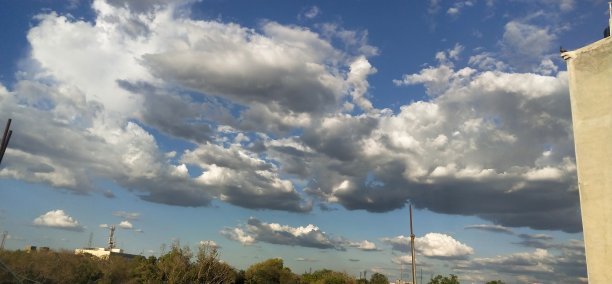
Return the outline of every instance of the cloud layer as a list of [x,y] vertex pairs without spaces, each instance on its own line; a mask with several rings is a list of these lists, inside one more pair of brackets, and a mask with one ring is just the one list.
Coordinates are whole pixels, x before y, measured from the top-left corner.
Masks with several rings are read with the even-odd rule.
[[[179,206],[209,206],[214,199],[245,208],[305,212],[338,204],[349,210],[385,212],[411,205],[444,214],[475,215],[501,226],[579,232],[580,222],[566,73],[557,71],[554,61],[523,57],[522,65],[509,58],[517,54],[485,52],[471,56],[466,67],[459,63],[466,48],[460,44],[434,55],[438,62],[411,74],[398,75],[396,86],[422,85],[428,99],[405,104],[396,111],[375,107],[370,100],[368,77],[378,72],[369,59],[379,51],[367,43],[367,31],[349,31],[336,24],[325,24],[313,29],[267,21],[253,28],[220,21],[191,19],[182,11],[188,4],[180,2],[168,4],[94,0],[95,19],[88,22],[51,12],[38,15],[27,37],[32,48],[12,88],[0,87],[0,112],[10,115],[20,132],[7,152],[6,167],[0,170],[1,177],[45,184],[79,193],[108,194],[94,182],[101,179],[111,180],[147,201]],[[548,58],[543,49],[550,45],[559,31],[535,25],[530,17],[508,22],[499,44],[508,50],[536,48],[540,57]],[[473,4],[465,0],[447,12],[456,15]],[[188,145],[167,151],[166,138]],[[431,1],[432,11],[440,8],[438,1]]]

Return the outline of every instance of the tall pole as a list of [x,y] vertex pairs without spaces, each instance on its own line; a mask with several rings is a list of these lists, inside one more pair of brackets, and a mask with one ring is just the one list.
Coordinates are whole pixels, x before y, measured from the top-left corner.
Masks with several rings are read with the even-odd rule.
[[2,239],[0,243],[0,250],[3,250],[4,248],[5,241],[7,237],[8,233],[7,231],[4,231],[2,235]]
[[411,247],[411,251],[412,259],[411,257],[412,267],[412,284],[416,284],[416,272],[415,253],[415,249],[414,242],[415,236],[413,232],[412,212],[412,206],[410,204],[410,229]]
[[612,1],[609,1],[609,29],[612,29]]
[[7,147],[10,140],[12,134],[12,130],[10,130],[10,127],[12,119],[8,119],[2,138],[2,141],[0,145],[0,164],[2,160]]

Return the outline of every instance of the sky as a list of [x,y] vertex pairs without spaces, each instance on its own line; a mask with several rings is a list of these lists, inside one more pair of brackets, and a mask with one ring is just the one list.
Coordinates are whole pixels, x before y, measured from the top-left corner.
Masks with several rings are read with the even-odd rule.
[[499,278],[507,283],[586,283],[586,275],[566,67],[559,55],[559,46],[572,50],[599,40],[609,18],[605,0],[561,0],[353,1],[97,0],[91,1],[0,0],[0,123],[12,118],[13,135],[0,168],[0,231],[7,233],[5,247],[13,250],[32,245],[71,250],[87,246],[91,235],[93,246],[106,246],[109,225],[117,226],[116,243],[128,253],[160,256],[175,242],[195,248],[202,243],[218,246],[221,258],[240,270],[269,258],[280,257],[296,274],[327,267],[358,277],[362,271],[383,273],[391,279],[409,278],[409,205],[413,205],[417,272],[426,280],[432,275],[454,273],[464,283],[481,283]]

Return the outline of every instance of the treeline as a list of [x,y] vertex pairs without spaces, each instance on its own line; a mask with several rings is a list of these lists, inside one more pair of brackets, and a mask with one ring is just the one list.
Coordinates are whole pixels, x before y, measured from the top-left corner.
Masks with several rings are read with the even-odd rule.
[[245,271],[236,269],[219,259],[219,254],[215,247],[204,245],[200,246],[197,252],[193,253],[190,248],[174,244],[168,252],[159,257],[151,256],[147,258],[140,256],[130,259],[119,257],[112,257],[106,260],[88,255],[76,255],[69,251],[58,252],[52,251],[42,252],[9,251],[0,251],[0,283],[158,283],[162,283],[253,284],[387,284],[388,280],[384,275],[377,273],[373,274],[370,280],[357,279],[345,273],[325,269],[300,275],[292,272],[289,268],[285,267],[281,259],[269,259],[251,266]]

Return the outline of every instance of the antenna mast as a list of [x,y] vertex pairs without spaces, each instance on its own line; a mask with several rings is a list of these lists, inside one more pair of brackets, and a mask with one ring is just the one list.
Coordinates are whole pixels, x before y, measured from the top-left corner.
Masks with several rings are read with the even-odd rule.
[[113,225],[112,224],[109,228],[110,232],[108,244],[108,249],[111,250],[116,247],[115,246],[114,236],[115,226]]
[[88,248],[92,248],[93,234],[93,232],[90,232],[90,234],[88,242]]
[[415,251],[414,242],[415,236],[413,232],[412,212],[412,207],[411,204],[409,208],[410,210],[410,229],[411,249],[411,253],[412,259],[411,263],[412,267],[412,284],[416,284],[416,270],[415,255]]

